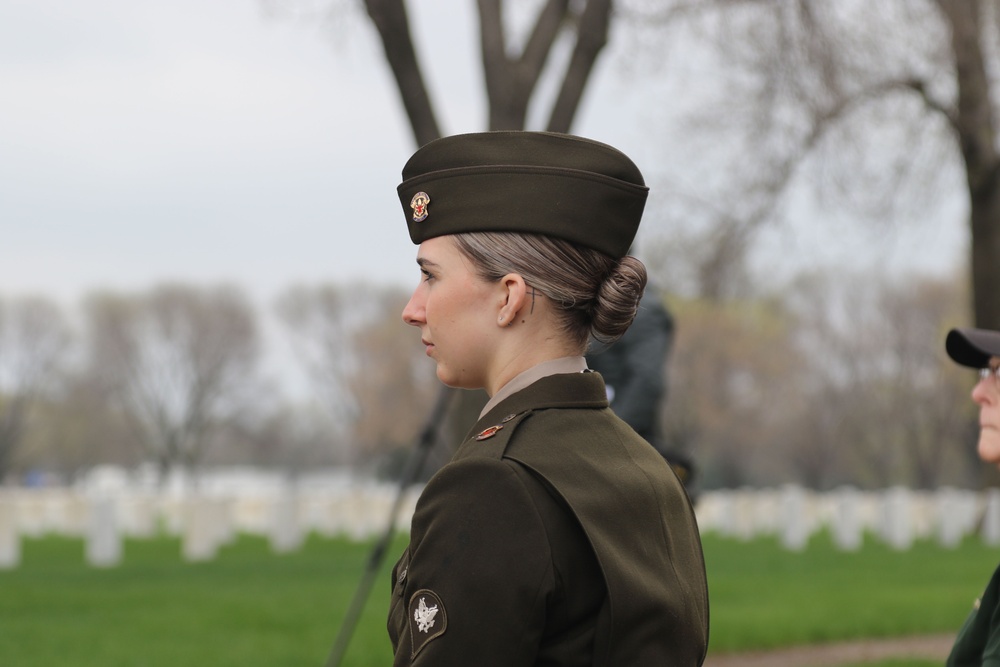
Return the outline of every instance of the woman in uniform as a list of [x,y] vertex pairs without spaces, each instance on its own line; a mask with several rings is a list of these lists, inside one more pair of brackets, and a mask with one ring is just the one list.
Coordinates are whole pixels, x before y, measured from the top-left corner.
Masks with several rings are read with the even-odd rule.
[[588,369],[583,356],[591,335],[608,342],[620,336],[632,321],[647,278],[643,263],[626,255],[637,230],[648,190],[631,159],[608,145],[569,135],[528,132],[491,132],[448,137],[424,145],[406,164],[398,191],[422,278],[401,316],[416,329],[441,381],[452,388],[484,388],[491,399],[451,460],[425,485],[412,520],[409,545],[394,568],[388,627],[397,666],[467,667],[701,665],[708,638],[708,599],[703,557],[695,517],[685,491],[662,456],[609,409],[602,377]]
[[[951,329],[946,338],[946,350],[952,360],[961,365],[979,370],[980,379],[972,390],[972,398],[980,407],[980,432],[977,447],[978,456],[986,463],[1000,467],[1000,332],[987,329]],[[947,667],[975,667],[1000,664],[1000,568],[998,568],[959,632],[947,662]]]

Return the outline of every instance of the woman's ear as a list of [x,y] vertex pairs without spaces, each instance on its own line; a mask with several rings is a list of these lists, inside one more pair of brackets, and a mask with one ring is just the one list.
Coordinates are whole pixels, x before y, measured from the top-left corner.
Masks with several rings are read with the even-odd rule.
[[523,278],[520,274],[512,273],[504,276],[500,281],[502,303],[498,315],[498,325],[503,326],[509,326],[514,323],[518,313],[526,301],[527,287]]

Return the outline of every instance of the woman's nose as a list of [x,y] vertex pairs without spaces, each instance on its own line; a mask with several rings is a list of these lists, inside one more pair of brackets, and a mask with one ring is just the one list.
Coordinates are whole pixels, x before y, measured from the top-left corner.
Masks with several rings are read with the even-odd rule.
[[423,314],[423,306],[418,301],[416,291],[414,293],[402,311],[402,318],[405,323],[414,326],[418,326],[423,323],[424,319]]
[[992,402],[998,401],[997,391],[995,387],[993,377],[981,378],[973,388],[971,395],[974,402],[981,405]]

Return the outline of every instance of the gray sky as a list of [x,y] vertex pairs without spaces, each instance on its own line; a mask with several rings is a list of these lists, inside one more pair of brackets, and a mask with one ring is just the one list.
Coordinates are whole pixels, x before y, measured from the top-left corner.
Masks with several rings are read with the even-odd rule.
[[[166,1],[96,0],[74,4],[59,0],[0,0],[0,294],[43,293],[67,302],[94,288],[139,289],[164,280],[236,283],[264,301],[292,284],[365,279],[378,283],[413,284],[419,278],[395,193],[401,167],[415,147],[393,84],[369,24],[355,19],[331,26],[316,20],[267,17],[259,0]],[[446,134],[478,130],[485,126],[473,10],[470,0],[412,2],[411,16]],[[649,175],[663,151],[638,126],[657,112],[643,92],[614,69],[613,49],[601,59],[574,131],[621,147]],[[902,240],[895,255],[936,269],[955,262],[964,239],[959,222]]]
[[[116,0],[70,3],[59,0],[0,0],[0,293],[41,292],[68,301],[95,287],[140,288],[168,279],[202,282],[231,281],[267,298],[293,283],[365,279],[409,285],[419,278],[395,193],[401,167],[414,147],[393,83],[367,22],[354,20],[331,26],[316,20],[266,17],[259,0],[140,2]],[[430,51],[427,65],[446,133],[477,131],[485,126],[470,1],[422,2],[413,16],[422,48]],[[594,136],[612,142],[630,133],[620,127],[605,133],[594,127]],[[581,134],[595,123],[581,118]]]

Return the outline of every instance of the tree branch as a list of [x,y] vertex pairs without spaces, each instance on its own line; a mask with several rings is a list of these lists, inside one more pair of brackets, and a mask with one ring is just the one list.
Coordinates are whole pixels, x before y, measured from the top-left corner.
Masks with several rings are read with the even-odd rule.
[[418,147],[441,136],[440,131],[423,78],[412,41],[407,14],[403,0],[365,0],[367,11],[380,36],[388,63],[395,78],[398,89]]
[[558,96],[552,110],[547,130],[558,132],[568,132],[571,126],[582,97],[583,92],[599,53],[607,43],[612,0],[589,0],[581,13],[577,36],[577,41]]
[[937,100],[931,97],[926,87],[926,82],[921,79],[914,78],[906,81],[899,82],[900,86],[914,91],[919,95],[928,109],[942,115],[955,132],[959,132],[959,125],[957,115],[953,109],[942,104]]
[[519,70],[523,84],[530,92],[536,84],[561,27],[566,17],[568,6],[568,0],[549,0],[540,12],[534,28],[526,44],[519,61],[520,65]]
[[515,60],[508,57],[502,22],[501,0],[479,0],[481,44],[483,63],[490,112],[489,129],[524,129],[527,107],[566,15],[569,0],[548,0],[542,8],[520,57]]
[[509,70],[509,63],[507,58],[500,0],[479,0],[478,4],[479,8],[481,52],[484,74],[484,78],[488,100],[499,99],[506,95],[511,86]]

